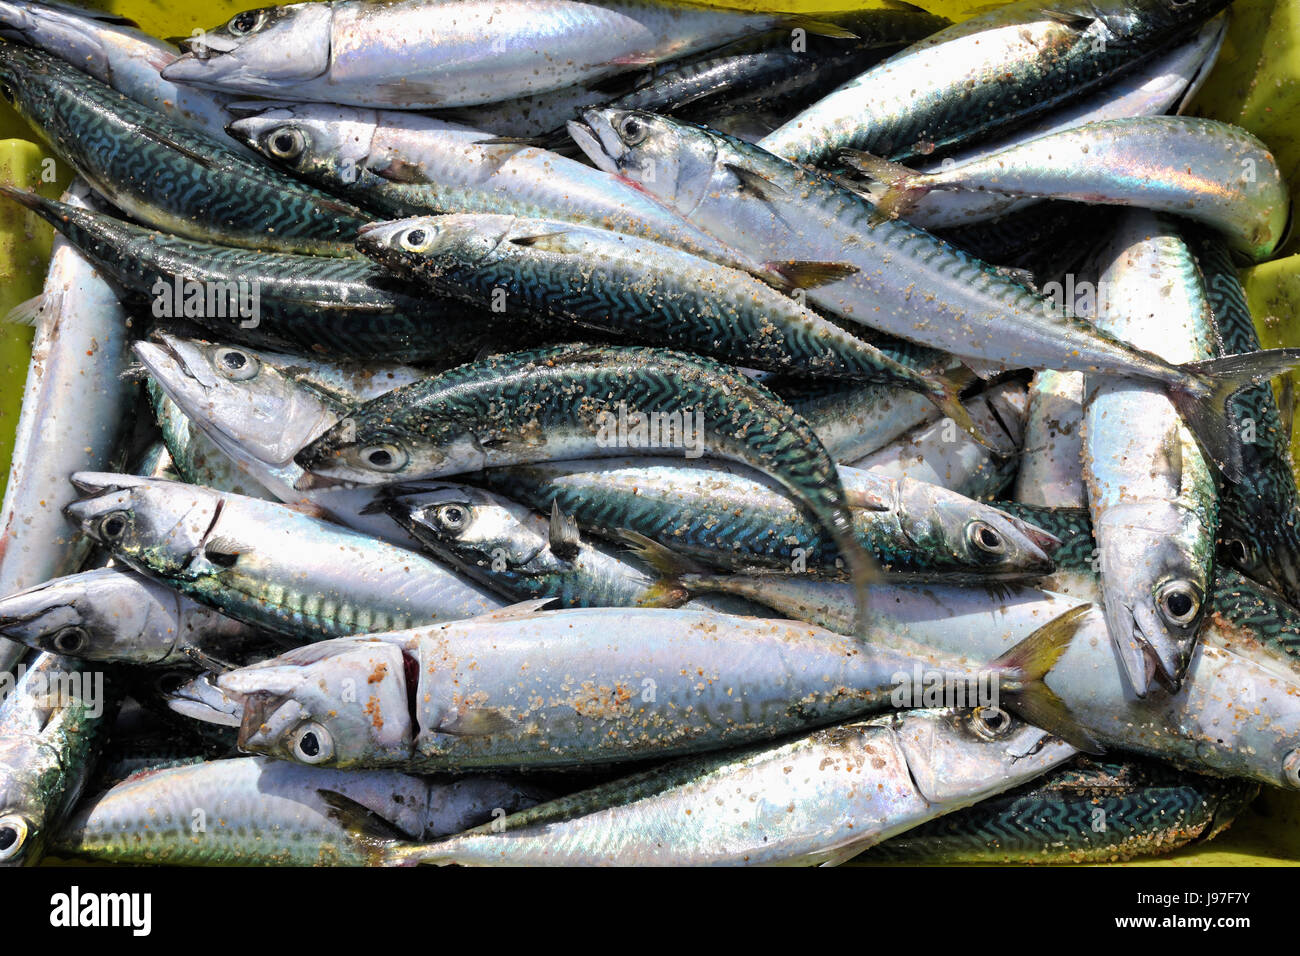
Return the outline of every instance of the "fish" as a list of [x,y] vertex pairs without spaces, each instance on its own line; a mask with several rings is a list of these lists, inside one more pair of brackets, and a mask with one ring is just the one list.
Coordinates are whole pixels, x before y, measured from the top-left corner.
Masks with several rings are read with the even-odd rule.
[[834,36],[852,36],[843,28],[788,15],[632,0],[617,0],[597,6],[572,0],[336,0],[251,9],[183,44],[186,54],[162,70],[164,79],[199,87],[312,102],[411,109],[454,108],[511,99],[592,81],[627,69],[721,45],[731,40],[777,28],[800,26]]
[[225,140],[223,130],[231,118],[225,106],[229,98],[209,91],[163,80],[159,72],[179,56],[177,48],[136,28],[129,20],[103,11],[80,8],[62,3],[56,5],[25,0],[3,0],[0,4],[0,38],[22,42],[53,55],[143,105],[218,142]]
[[368,512],[374,496],[366,489],[295,490],[304,473],[293,461],[293,454],[342,419],[352,408],[402,385],[422,380],[427,373],[411,366],[350,363],[260,350],[155,332],[151,339],[134,343],[134,353],[150,377],[149,381],[183,417],[187,436],[205,441],[220,459],[266,491],[252,496],[282,501],[297,509],[405,549],[419,550],[420,543],[383,515]]
[[926,823],[869,850],[857,859],[858,863],[944,865],[982,863],[1072,864],[1126,861],[1205,843],[1226,829],[1260,792],[1258,783],[1174,771],[1156,762],[1135,760],[1117,761],[1080,757],[1034,781],[963,810]]
[[418,772],[580,766],[686,754],[763,741],[881,710],[906,706],[922,693],[922,681],[935,680],[956,705],[1000,708],[1047,724],[1084,747],[1095,747],[1089,736],[1074,734],[1069,715],[1040,693],[1041,680],[1074,634],[1067,620],[1036,633],[1012,652],[981,667],[882,635],[866,643],[801,623],[724,615],[703,609],[621,608],[537,609],[543,599],[445,626],[314,644],[216,677],[217,688],[241,702],[240,750],[316,766],[401,769]]
[[[121,377],[129,362],[128,318],[114,286],[70,242],[55,240],[42,294],[16,307],[9,319],[31,324],[36,328],[0,518],[0,597],[79,569],[90,551],[86,542],[70,532],[60,512],[77,496],[66,477],[78,470],[112,467],[130,428],[137,386]],[[88,206],[93,199],[83,183],[74,183],[64,197],[70,208]],[[0,639],[0,672],[12,668],[21,652],[19,645]]]
[[720,238],[759,256],[816,258],[834,250],[836,260],[859,268],[841,280],[807,290],[807,301],[814,306],[884,332],[998,368],[1089,372],[1159,385],[1228,481],[1242,476],[1240,438],[1227,427],[1227,402],[1240,389],[1283,372],[1300,361],[1300,350],[1273,350],[1177,366],[1107,335],[1060,306],[901,220],[882,218],[870,203],[821,173],[794,165],[756,147],[647,113],[592,110],[584,114],[584,125],[570,123],[570,132],[596,165],[634,180]]
[[215,444],[158,385],[155,380],[149,379],[144,386],[160,432],[166,461],[161,472],[134,472],[143,476],[166,478],[223,492],[267,500],[275,500],[274,496],[262,483],[242,469]]
[[0,684],[5,692],[0,700],[0,867],[34,866],[40,862],[54,832],[80,796],[118,705],[118,696],[99,671],[94,671],[77,661],[42,653],[27,667],[0,673]]
[[0,599],[0,634],[35,649],[90,662],[131,664],[151,667],[198,666],[204,663],[204,649],[219,659],[230,656],[230,648],[249,642],[257,631],[121,566],[95,569],[55,579]]
[[[741,570],[783,571],[836,577],[841,574],[835,542],[773,481],[726,462],[649,458],[545,462],[491,469],[464,477],[548,514],[556,508],[583,528],[629,547],[651,540],[679,557],[707,566]],[[842,466],[837,470],[852,504],[854,532],[890,576],[905,575],[910,579],[974,583],[1028,579],[1052,572],[1056,538],[991,507],[910,478],[887,479]]]
[[799,500],[832,536],[859,591],[875,573],[869,556],[852,533],[852,517],[835,466],[810,429],[774,395],[738,373],[703,357],[659,349],[573,343],[491,357],[395,390],[364,405],[298,453],[294,459],[308,474],[298,487],[335,486],[341,482],[371,484],[449,475],[500,465],[591,456],[614,456],[643,445],[635,421],[659,423],[649,444],[736,461],[768,474]]
[[979,14],[929,36],[850,81],[790,119],[758,144],[769,152],[800,163],[822,164],[833,160],[841,148],[858,149],[900,162],[968,145],[1034,119],[1086,95],[1184,39],[1229,5],[1227,0],[1190,0],[1176,4],[1162,0],[1095,0],[1086,4],[1047,6],[1037,0],[1021,0]]
[[488,341],[490,315],[469,311],[450,298],[431,299],[419,290],[403,286],[369,260],[242,249],[179,237],[0,185],[0,193],[37,213],[156,319],[197,323],[215,335],[252,346],[383,362],[420,361],[452,362],[473,357]]
[[[1146,695],[1155,679],[1177,689],[1197,638],[1210,585],[1220,502],[1212,469],[1171,404],[1154,388],[1086,375],[1083,413],[1082,468],[1100,561],[1101,586],[1108,624],[1118,657],[1137,694]],[[1101,328],[1178,362],[1202,361],[1216,354],[1218,345],[1197,263],[1175,224],[1144,211],[1132,211],[1101,252],[1096,321]]]
[[[687,597],[660,583],[658,574],[599,540],[585,539],[573,519],[554,505],[548,518],[498,494],[465,485],[433,483],[424,488],[418,485],[408,488],[398,487],[382,495],[374,504],[418,539],[424,550],[515,603],[549,597],[560,607],[600,607],[677,606],[687,604]],[[734,613],[733,607],[704,598],[692,605]],[[761,613],[761,609],[751,604],[747,609]]]
[[[924,822],[1025,782],[1074,755],[1072,747],[1002,712],[931,710],[905,712],[820,730],[787,742],[685,759],[551,801],[483,827],[425,845],[383,840],[382,860],[399,865],[425,864],[565,866],[696,865],[832,865]],[[339,800],[338,813],[360,832],[368,832],[362,815]]]
[[348,255],[353,234],[371,218],[356,208],[252,160],[217,141],[131,99],[47,53],[0,40],[0,94],[51,145],[58,157],[119,209],[146,224],[180,236],[234,246],[323,255]]
[[[1253,440],[1243,441],[1244,481],[1221,488],[1220,537],[1223,545],[1218,556],[1251,578],[1275,589],[1294,605],[1300,606],[1300,497],[1291,463],[1290,442],[1271,386],[1262,384],[1240,392],[1229,409],[1236,429]],[[1187,229],[1186,236],[1196,256],[1212,318],[1226,355],[1258,350],[1260,341],[1236,268],[1224,240],[1208,231]]]
[[812,428],[832,456],[841,465],[862,459],[918,426],[937,418],[935,406],[920,394],[884,385],[852,385],[826,380],[812,382],[778,380],[768,382]]
[[794,263],[762,263],[745,257],[626,181],[546,149],[497,138],[486,132],[418,114],[309,104],[277,105],[230,122],[228,132],[266,160],[387,220],[426,214],[473,213],[509,215],[574,222],[652,240],[761,275],[772,284],[798,285],[802,278]]
[[239,621],[304,641],[384,630],[481,613],[502,604],[490,594],[421,555],[291,509],[284,505],[161,480],[103,473],[77,473],[72,479],[85,496],[65,509],[70,520],[125,565]]
[[948,418],[922,425],[869,455],[852,463],[851,467],[886,478],[906,478],[929,483],[978,500],[992,499],[1012,480],[1024,442],[1027,392],[1020,382],[1011,381],[994,385],[966,401],[976,430],[987,438],[983,444],[975,442],[965,433],[959,433],[957,423]]
[[343,797],[366,809],[404,839],[429,839],[454,833],[530,807],[548,798],[548,791],[531,783],[484,775],[453,781],[433,781],[389,771],[349,772],[295,765],[249,756],[144,770],[88,797],[51,837],[51,853],[59,857],[119,864],[234,866],[364,866],[375,861],[372,848],[335,819],[331,803],[321,793]]
[[508,306],[561,322],[557,332],[592,329],[667,348],[690,349],[743,367],[898,386],[923,393],[962,428],[979,434],[956,395],[958,384],[906,367],[859,338],[747,274],[649,240],[631,238],[612,231],[553,220],[483,215],[451,215],[410,218],[369,226],[358,236],[358,249],[398,275],[485,305],[503,292]]
[[923,229],[954,225],[953,212],[943,202],[930,203],[923,215],[915,208],[922,198],[939,190],[961,201],[975,193],[984,208],[978,214],[966,209],[957,214],[965,222],[1003,212],[989,199],[1052,198],[1141,208],[1178,215],[1207,224],[1223,235],[1236,253],[1250,262],[1268,259],[1287,237],[1291,214],[1289,191],[1267,145],[1241,128],[1213,120],[1182,116],[1141,116],[1096,121],[1045,135],[934,172],[922,173],[857,153],[848,160],[879,184],[869,190],[881,215],[901,216]]
[[1081,476],[1084,377],[1080,372],[1037,372],[1030,386],[1024,440],[1013,496],[1018,501],[1031,505],[1055,507],[1086,507],[1087,493]]

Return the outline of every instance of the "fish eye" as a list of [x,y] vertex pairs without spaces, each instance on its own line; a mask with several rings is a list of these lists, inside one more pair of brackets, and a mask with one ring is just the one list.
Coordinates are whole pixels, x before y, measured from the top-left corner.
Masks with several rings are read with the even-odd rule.
[[1009,731],[1012,725],[1012,718],[1006,711],[996,707],[986,707],[982,706],[975,708],[971,715],[971,725],[977,735],[988,740],[996,739]]
[[363,448],[360,453],[360,457],[367,467],[380,472],[395,472],[404,467],[408,460],[406,452],[396,444],[384,443]]
[[306,138],[300,129],[290,126],[275,128],[264,138],[263,143],[267,152],[277,159],[286,160],[293,160],[302,154],[306,146]]
[[1288,753],[1283,762],[1283,773],[1288,783],[1295,788],[1300,789],[1300,750],[1293,750]]
[[405,250],[417,253],[426,251],[432,243],[432,231],[423,227],[415,227],[403,232],[399,238],[399,243]]
[[987,522],[977,520],[972,522],[967,526],[966,533],[967,540],[978,550],[990,555],[1001,556],[1006,552],[1006,543],[1003,535]]
[[59,654],[72,655],[84,650],[89,641],[89,635],[83,628],[74,625],[63,628],[54,634],[50,642],[51,649]]
[[99,534],[104,540],[109,541],[119,538],[125,533],[129,524],[129,516],[126,512],[116,511],[106,515],[99,521],[98,528]]
[[312,722],[304,725],[294,732],[292,746],[293,755],[296,760],[309,764],[319,764],[330,760],[334,754],[332,737],[327,729],[319,723]]
[[625,145],[635,146],[645,140],[649,133],[649,127],[635,115],[627,115],[619,122],[618,129],[619,135]]
[[244,351],[233,348],[223,348],[216,351],[214,364],[217,372],[224,377],[233,381],[246,381],[256,376],[260,368],[260,364],[256,358]]
[[227,29],[233,36],[246,36],[254,32],[262,26],[265,18],[265,12],[261,10],[243,11],[231,18],[227,25]]
[[469,524],[469,511],[462,505],[450,504],[439,507],[435,515],[438,524],[446,531],[452,533],[458,533],[465,530]]
[[1169,624],[1179,627],[1185,627],[1195,620],[1201,608],[1201,602],[1198,590],[1190,582],[1178,580],[1169,582],[1161,586],[1157,593],[1157,604],[1162,616]]
[[0,817],[0,863],[9,862],[19,857],[24,851],[30,830],[28,823],[24,818],[15,814]]

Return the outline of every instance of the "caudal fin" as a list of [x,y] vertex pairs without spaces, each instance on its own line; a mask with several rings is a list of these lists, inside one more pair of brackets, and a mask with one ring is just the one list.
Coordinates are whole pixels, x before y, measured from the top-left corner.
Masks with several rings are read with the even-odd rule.
[[874,184],[866,189],[865,194],[875,206],[876,218],[881,219],[906,218],[923,196],[931,190],[924,180],[924,174],[910,168],[861,151],[842,149],[838,154],[841,161],[847,166],[866,177]]
[[1173,386],[1168,390],[1169,398],[1188,427],[1226,478],[1234,483],[1242,480],[1242,436],[1234,429],[1228,407],[1229,400],[1244,388],[1270,380],[1300,364],[1300,348],[1281,348],[1241,354],[1185,364],[1179,368],[1188,374],[1187,383]]
[[1092,605],[1084,604],[1067,611],[1038,629],[990,664],[1000,672],[1000,691],[1008,700],[1008,706],[1031,724],[1056,735],[1083,751],[1096,754],[1105,752],[1099,742],[1077,722],[1065,704],[1042,680],[1069,646],[1083,620],[1092,609]]
[[929,377],[925,380],[933,387],[925,395],[938,409],[942,415],[950,419],[977,442],[995,452],[1003,454],[1005,449],[988,438],[980,429],[965,406],[960,400],[959,393],[970,382],[970,374],[964,367],[960,367],[952,373],[939,377]]

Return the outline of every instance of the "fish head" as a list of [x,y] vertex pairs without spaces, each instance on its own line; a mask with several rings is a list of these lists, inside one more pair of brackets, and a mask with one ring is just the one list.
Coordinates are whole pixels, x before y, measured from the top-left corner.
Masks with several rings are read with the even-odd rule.
[[395,509],[402,524],[430,549],[447,558],[481,567],[497,566],[500,561],[513,568],[526,565],[547,547],[544,522],[525,506],[488,491],[461,485],[445,485],[411,494],[404,494],[390,499],[390,514]]
[[898,483],[898,508],[902,530],[917,544],[936,556],[952,556],[953,566],[947,569],[956,574],[968,573],[975,581],[1018,580],[1052,573],[1056,566],[1050,554],[1061,542],[1045,532],[1027,533],[1024,525],[997,509],[936,486],[903,478]]
[[584,111],[581,122],[570,121],[567,128],[576,143],[599,169],[634,183],[686,217],[710,191],[719,162],[718,134],[645,111],[604,108]]
[[1300,605],[1300,523],[1290,518],[1278,521],[1270,537],[1264,537],[1225,514],[1222,520],[1220,533],[1222,541],[1220,560],[1245,574],[1248,578],[1265,584],[1283,596],[1293,605]]
[[174,594],[150,584],[135,574],[114,569],[106,569],[60,578],[0,599],[0,635],[43,651],[84,660],[154,664],[172,654],[180,637]]
[[408,278],[436,282],[451,268],[477,266],[506,240],[516,223],[515,217],[494,215],[452,214],[441,216],[426,216],[367,224],[359,230],[356,241],[357,249],[391,271]]
[[344,409],[317,390],[302,386],[292,373],[294,359],[239,346],[224,345],[160,333],[153,340],[134,343],[134,353],[163,390],[205,433],[221,435],[251,456],[271,466],[284,467],[291,462],[294,454],[337,422]]
[[55,784],[56,771],[47,769],[49,762],[48,751],[38,737],[26,734],[14,734],[0,740],[0,866],[13,867],[35,865],[41,858],[46,840],[47,815],[57,801],[52,798],[51,789]]
[[190,85],[274,96],[292,86],[325,77],[330,69],[332,5],[323,3],[303,3],[276,7],[263,7],[237,13],[221,26],[197,33],[181,42],[184,54],[160,72],[164,80]]
[[353,186],[372,176],[368,168],[378,115],[374,110],[319,104],[297,104],[275,107],[236,119],[226,127],[227,133],[273,163],[281,166],[310,181],[332,187]]
[[226,672],[216,680],[222,694],[241,702],[239,745],[241,750],[310,765],[343,768],[351,766],[394,766],[409,761],[414,743],[412,717],[416,665],[398,644],[379,640],[341,639],[306,645],[266,662]]
[[1078,752],[1074,747],[996,706],[968,709],[911,710],[893,718],[892,728],[918,790],[931,804],[968,803],[1015,786],[1042,773]]
[[1170,502],[1147,502],[1109,507],[1093,525],[1100,556],[1102,596],[1109,633],[1129,684],[1139,696],[1146,696],[1154,679],[1176,690],[1185,673],[1203,621],[1209,587],[1210,561],[1208,542],[1198,545],[1193,516]]
[[176,579],[190,579],[205,566],[204,551],[220,513],[220,494],[211,490],[176,482],[100,473],[79,473],[73,476],[74,483],[89,495],[65,507],[65,515],[86,534],[128,565],[151,574]]

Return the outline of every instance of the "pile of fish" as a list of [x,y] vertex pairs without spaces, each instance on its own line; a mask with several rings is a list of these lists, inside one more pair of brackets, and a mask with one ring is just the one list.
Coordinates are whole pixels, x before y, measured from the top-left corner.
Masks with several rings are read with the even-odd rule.
[[1288,233],[1290,197],[1267,146],[1242,129],[1184,114],[1224,41],[1228,0],[1020,0],[955,25],[901,2],[818,18],[631,0],[332,0],[250,10],[172,46],[111,15],[29,0],[0,0],[0,91],[75,180],[62,199],[5,185],[0,192],[57,231],[44,292],[13,315],[36,329],[0,541],[0,863],[69,859],[158,864],[751,864],[1107,861],[1172,850],[1219,834],[1263,787],[1300,788],[1300,503],[1273,379],[1300,364],[1300,348],[1262,351],[1236,270],[1276,254]]

